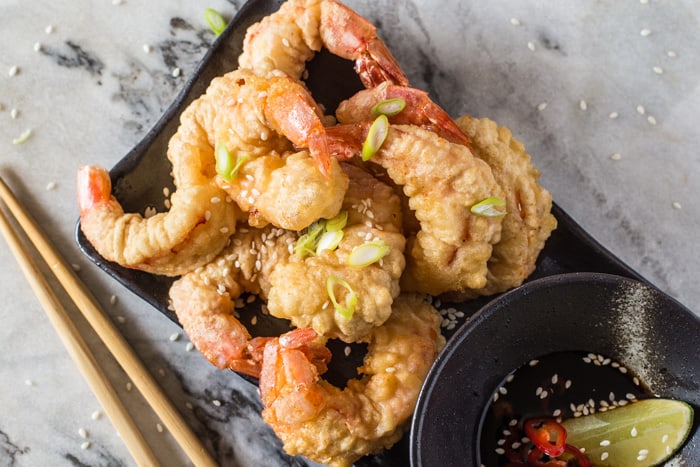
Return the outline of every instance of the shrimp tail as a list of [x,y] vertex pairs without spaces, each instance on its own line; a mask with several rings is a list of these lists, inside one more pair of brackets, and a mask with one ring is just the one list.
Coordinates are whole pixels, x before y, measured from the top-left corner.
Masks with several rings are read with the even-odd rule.
[[321,26],[320,30],[323,43],[331,52],[343,58],[355,61],[355,70],[365,87],[370,88],[384,82],[401,85],[408,85],[408,80],[399,64],[386,45],[377,35],[375,26],[367,20],[348,7],[336,1],[326,1],[322,3],[321,16]]
[[77,175],[77,198],[80,215],[83,216],[89,212],[97,205],[108,202],[111,196],[111,182],[109,174],[105,169],[98,166],[90,165],[81,166]]

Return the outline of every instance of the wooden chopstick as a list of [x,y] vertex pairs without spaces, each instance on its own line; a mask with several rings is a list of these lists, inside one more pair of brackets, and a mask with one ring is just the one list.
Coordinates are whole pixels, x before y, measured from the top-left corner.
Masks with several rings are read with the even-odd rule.
[[[213,466],[217,465],[202,444],[167,398],[121,334],[101,310],[93,296],[87,290],[75,273],[46,238],[34,221],[18,201],[10,189],[0,176],[0,196],[39,253],[47,263],[63,287],[131,380],[188,456],[195,466]],[[35,293],[44,295],[50,288],[35,265],[24,272],[31,284],[36,281],[42,291]],[[4,215],[3,217],[3,232],[10,242],[10,237],[14,237],[19,246],[20,256],[25,256],[31,261]],[[148,457],[144,451],[138,457],[132,452],[136,460],[143,459],[145,465],[158,465],[149,450]],[[108,403],[100,401],[108,413],[108,404],[112,410],[127,413],[121,404],[112,406]],[[56,326],[60,334],[68,331],[68,327],[72,325],[75,334],[77,331],[71,321],[70,325]],[[68,315],[64,312],[57,314],[57,320],[70,322]],[[103,375],[85,373],[89,381],[93,378],[106,380]],[[122,436],[128,446],[132,441],[135,447],[139,445],[138,440]],[[60,303],[54,296],[45,301],[61,308]],[[78,344],[71,339],[70,346]],[[83,349],[89,352],[81,339]],[[43,305],[45,299],[39,297]],[[94,358],[90,358],[96,366]]]

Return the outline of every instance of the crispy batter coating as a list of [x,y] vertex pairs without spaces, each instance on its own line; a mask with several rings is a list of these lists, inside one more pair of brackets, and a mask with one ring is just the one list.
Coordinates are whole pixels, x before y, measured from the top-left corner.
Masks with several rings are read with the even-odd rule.
[[[310,327],[326,337],[336,337],[348,342],[359,340],[374,327],[380,325],[389,317],[393,300],[399,293],[399,279],[405,267],[404,251],[405,239],[401,231],[401,211],[399,199],[390,187],[380,182],[363,169],[344,164],[343,168],[349,176],[350,184],[341,208],[349,213],[343,239],[335,251],[324,250],[321,254],[302,259],[296,256],[291,257],[288,262],[278,264],[270,278],[272,286],[268,298],[268,310],[275,316],[288,319],[297,327]],[[329,301],[326,285],[328,276],[336,276],[348,282],[359,299],[352,318],[347,318],[336,311]],[[368,241],[379,239],[389,247],[389,253],[378,262],[362,268],[347,266],[347,258],[354,248]],[[337,290],[338,301],[344,301],[344,291]]]
[[350,466],[354,461],[367,454],[379,452],[391,446],[403,436],[405,427],[413,412],[420,389],[430,367],[445,342],[440,333],[440,314],[418,295],[403,294],[395,301],[393,314],[382,326],[373,328],[368,338],[368,352],[359,371],[362,377],[348,381],[346,388],[342,390],[321,379],[317,367],[299,350],[307,343],[295,335],[298,330],[271,341],[265,347],[263,368],[260,381],[261,397],[264,404],[263,417],[283,441],[285,450],[291,454],[302,454],[318,462],[335,466]]
[[538,183],[540,172],[531,164],[531,158],[526,152],[523,144],[514,138],[510,130],[486,118],[478,119],[466,115],[456,120],[459,127],[470,137],[474,154],[490,166],[497,182],[504,189],[507,213],[503,221],[501,240],[494,246],[492,255],[488,262],[487,286],[454,295],[452,298],[463,299],[502,292],[519,285],[534,271],[537,258],[551,232],[556,228],[557,222],[551,213],[552,199],[551,194]]

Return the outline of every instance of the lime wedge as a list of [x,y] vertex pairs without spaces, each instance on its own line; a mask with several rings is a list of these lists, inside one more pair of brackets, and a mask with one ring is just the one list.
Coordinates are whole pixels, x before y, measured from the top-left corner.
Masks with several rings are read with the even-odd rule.
[[562,424],[567,432],[567,443],[580,448],[585,448],[585,454],[593,466],[651,466],[659,464],[672,456],[682,445],[691,430],[693,418],[693,408],[685,402],[666,399],[644,399],[615,409],[566,420]]

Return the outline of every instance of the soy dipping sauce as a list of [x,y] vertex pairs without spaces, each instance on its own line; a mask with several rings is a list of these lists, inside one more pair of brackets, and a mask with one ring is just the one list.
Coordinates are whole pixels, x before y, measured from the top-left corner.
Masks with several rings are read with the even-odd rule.
[[560,420],[613,409],[653,395],[649,389],[625,366],[609,357],[597,353],[568,351],[553,353],[526,363],[507,376],[496,389],[482,417],[478,440],[481,466],[501,466],[509,462],[508,455],[528,447],[529,443],[524,432],[523,422],[533,417],[550,417]]

